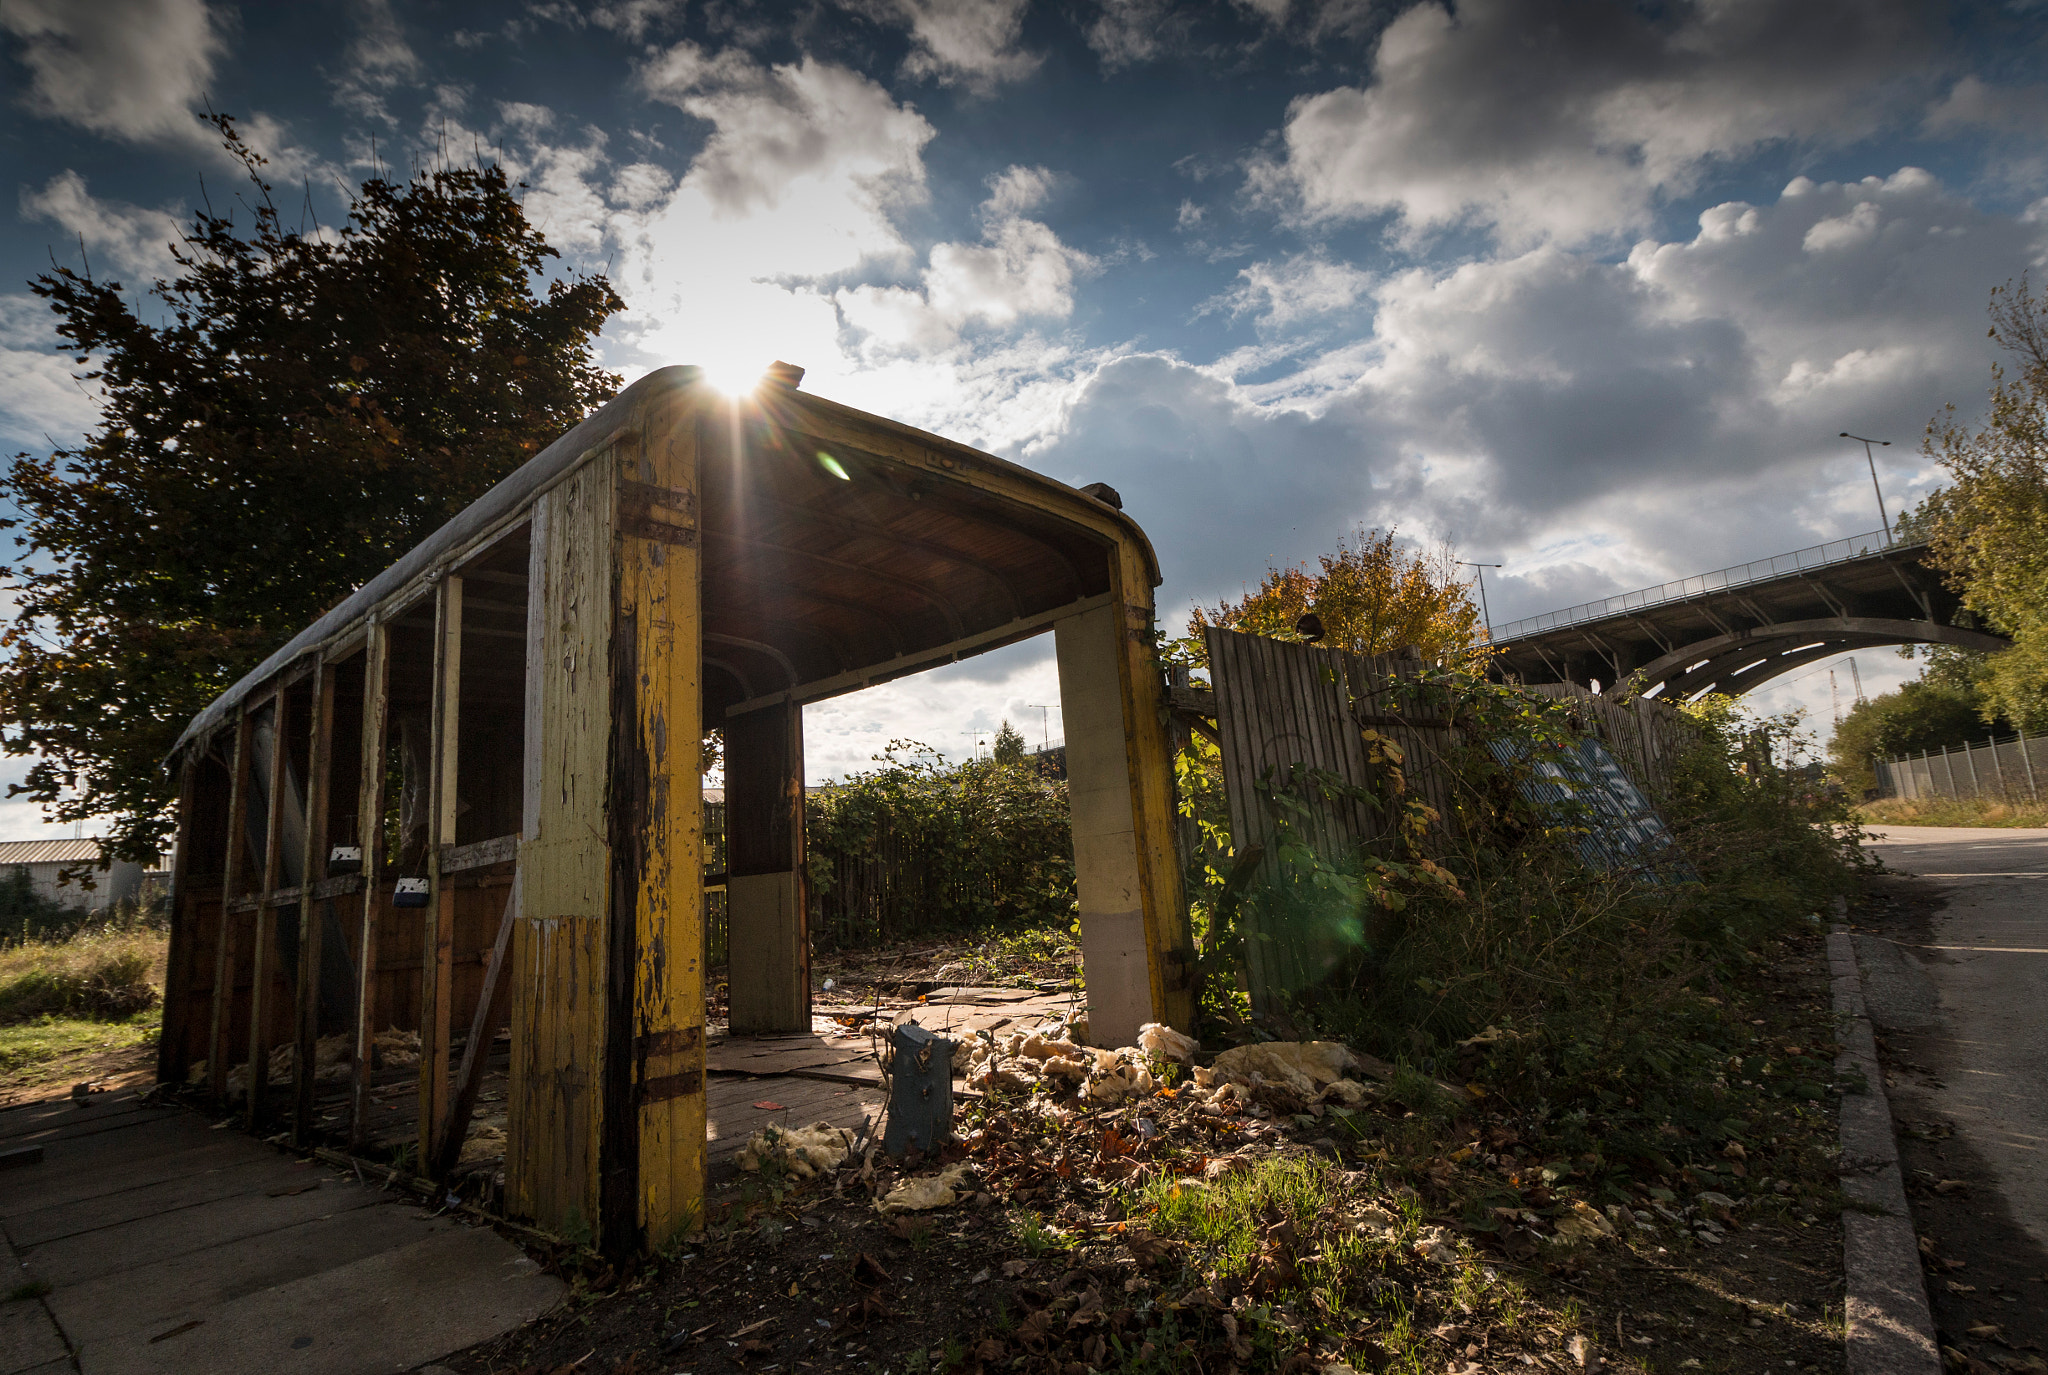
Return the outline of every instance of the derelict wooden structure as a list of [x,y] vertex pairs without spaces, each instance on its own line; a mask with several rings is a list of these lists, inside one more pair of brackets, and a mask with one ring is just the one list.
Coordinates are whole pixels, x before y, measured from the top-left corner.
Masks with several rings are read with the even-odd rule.
[[[363,1139],[373,1038],[389,1027],[420,1034],[418,1166],[430,1173],[453,1161],[491,1039],[510,1020],[506,1211],[614,1251],[660,1244],[695,1218],[705,1173],[703,895],[707,881],[727,884],[732,1032],[810,1030],[801,706],[1052,630],[1060,672],[1090,1015],[1099,1042],[1129,1044],[1142,1021],[1192,1022],[1192,962],[1175,852],[1164,687],[1151,636],[1157,564],[1143,533],[1107,496],[1074,490],[986,453],[797,391],[802,370],[779,365],[753,395],[729,400],[680,367],[642,378],[281,649],[193,720],[172,758],[181,778],[172,939],[159,1077],[181,1083],[200,1061],[216,1098],[244,1063],[252,1127],[271,1104],[262,1082],[275,1047],[294,1045],[294,1131],[311,1133],[316,1041],[353,1038],[353,1139]],[[706,874],[699,763],[707,724],[723,728],[728,826],[727,872]]]

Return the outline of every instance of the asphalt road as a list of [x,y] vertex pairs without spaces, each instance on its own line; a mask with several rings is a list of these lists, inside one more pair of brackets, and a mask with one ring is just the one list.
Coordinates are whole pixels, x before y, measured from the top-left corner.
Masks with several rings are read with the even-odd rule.
[[[1898,827],[1880,831],[1872,847],[1894,871],[1917,878],[1882,885],[1894,899],[1860,926],[1855,938],[1870,1013],[1885,1043],[1886,1067],[1909,1168],[1918,1160],[1927,1174],[1964,1178],[1967,1190],[1936,1195],[1924,1191],[1914,1200],[1915,1220],[1950,1253],[1973,1262],[1955,1273],[1957,1285],[1977,1280],[1974,1293],[1935,1283],[1937,1318],[1952,1295],[1982,1316],[2005,1320],[2048,1309],[2048,1285],[2040,1279],[2048,1253],[2048,829]],[[1935,1133],[1923,1140],[1916,1121]]]

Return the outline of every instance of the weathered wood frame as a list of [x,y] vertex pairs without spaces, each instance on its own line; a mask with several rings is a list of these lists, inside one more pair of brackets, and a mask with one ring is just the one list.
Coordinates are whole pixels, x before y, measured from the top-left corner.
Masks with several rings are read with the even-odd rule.
[[[232,908],[243,906],[252,713],[277,702],[282,768],[286,691],[311,692],[306,859],[296,891],[278,888],[280,786],[273,786],[264,879],[248,906],[296,905],[301,926],[294,1130],[310,1131],[320,963],[318,902],[359,893],[350,1141],[367,1139],[380,917],[389,870],[383,833],[393,622],[423,595],[435,596],[428,903],[422,969],[419,1157],[430,1174],[455,1161],[503,1000],[511,1006],[506,1195],[509,1212],[614,1252],[657,1247],[699,1220],[704,1170],[704,846],[699,762],[704,694],[699,466],[732,405],[677,369],[641,381],[516,477],[516,499],[486,498],[263,666],[187,732],[185,767],[219,730],[233,733],[228,844],[210,1036],[213,1091],[224,1087],[236,958]],[[1136,527],[1115,508],[963,446],[807,397],[775,417],[794,442],[855,449],[916,478],[972,488],[980,509],[1009,507],[1084,533],[1106,552],[1109,591],[971,630],[939,599],[957,634],[950,642],[751,698],[726,711],[771,723],[784,740],[766,781],[794,824],[763,872],[790,877],[791,970],[780,1016],[807,1019],[801,836],[801,705],[1054,630],[1067,709],[1078,884],[1097,1040],[1129,1042],[1141,1021],[1193,1022],[1192,956],[1176,858],[1165,694],[1154,647],[1154,560]],[[523,525],[528,539],[524,792],[520,834],[455,848],[464,569]],[[451,1080],[453,920],[447,875],[472,864],[517,859],[460,1067]],[[361,875],[324,879],[338,662],[364,654],[358,797]]]

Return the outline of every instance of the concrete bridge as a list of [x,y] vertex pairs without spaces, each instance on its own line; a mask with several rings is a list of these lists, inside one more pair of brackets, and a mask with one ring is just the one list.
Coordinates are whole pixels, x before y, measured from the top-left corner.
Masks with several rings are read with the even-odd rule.
[[1956,623],[1961,603],[1928,561],[1928,545],[1872,532],[1491,628],[1501,670],[1525,680],[1618,683],[1639,675],[1645,689],[1667,698],[1687,699],[1712,690],[1738,696],[1804,664],[1856,649],[1903,644],[1947,644],[1985,652],[2007,647],[2007,639]]

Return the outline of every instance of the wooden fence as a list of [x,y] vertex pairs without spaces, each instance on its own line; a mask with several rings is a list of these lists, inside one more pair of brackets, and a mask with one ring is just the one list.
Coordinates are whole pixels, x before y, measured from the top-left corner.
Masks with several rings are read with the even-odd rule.
[[[1424,671],[1418,652],[1368,656],[1208,627],[1204,630],[1233,846],[1241,856],[1254,844],[1263,848],[1262,879],[1275,876],[1273,849],[1279,825],[1271,798],[1276,787],[1297,793],[1290,826],[1320,854],[1334,861],[1375,851],[1386,842],[1395,819],[1382,808],[1358,798],[1384,782],[1365,733],[1371,731],[1399,745],[1406,791],[1433,806],[1447,826],[1453,823],[1451,749],[1460,739],[1458,730],[1404,684]],[[1624,703],[1566,683],[1525,688],[1534,695],[1568,702],[1577,729],[1601,742],[1630,782],[1653,799],[1669,791],[1674,760],[1698,737],[1698,729],[1671,706],[1644,698]],[[1313,983],[1341,956],[1350,914],[1301,911],[1277,918],[1253,902],[1242,911],[1247,977],[1255,1014],[1282,1012],[1287,998]],[[1337,798],[1305,799],[1291,781],[1304,771],[1327,775],[1345,786]],[[1630,814],[1616,813],[1615,824],[1647,825],[1634,811],[1649,812],[1638,797]],[[1592,750],[1585,770],[1596,786],[1601,762]]]

